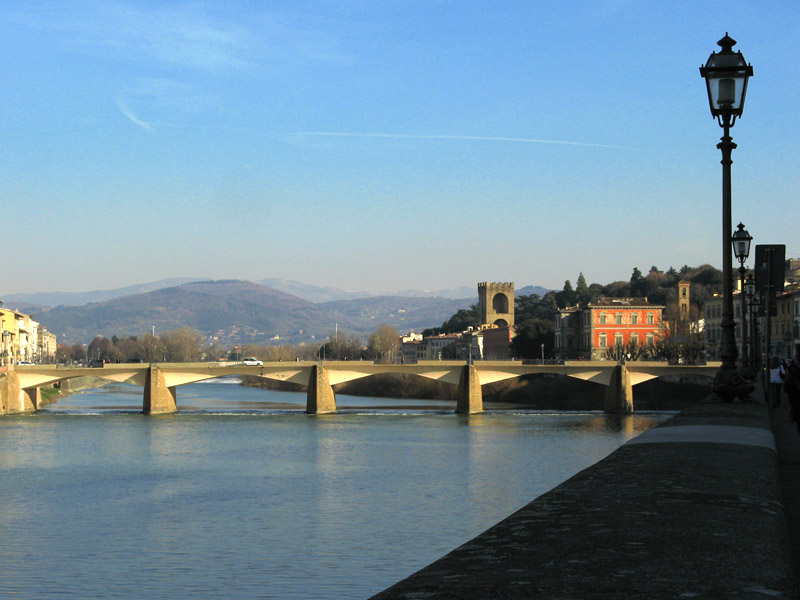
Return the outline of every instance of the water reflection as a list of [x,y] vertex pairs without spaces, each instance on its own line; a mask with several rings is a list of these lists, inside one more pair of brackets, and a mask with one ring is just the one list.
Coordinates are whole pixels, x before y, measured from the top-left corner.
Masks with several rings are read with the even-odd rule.
[[203,383],[179,387],[177,414],[154,417],[141,414],[141,388],[116,384],[67,398],[37,414],[0,419],[0,494],[3,498],[0,588],[11,597],[50,598],[60,593],[77,597],[162,598],[365,598],[427,564],[607,454],[634,435],[666,417],[659,415],[620,416],[528,411],[516,408],[468,416],[453,414],[454,403],[411,403],[406,400],[340,398],[341,414],[322,416],[305,415],[305,395],[265,391],[223,383]]

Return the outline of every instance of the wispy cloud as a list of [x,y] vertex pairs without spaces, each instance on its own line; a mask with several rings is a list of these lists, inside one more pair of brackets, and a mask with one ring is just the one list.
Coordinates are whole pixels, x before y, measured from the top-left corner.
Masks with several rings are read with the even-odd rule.
[[44,0],[32,6],[22,5],[11,8],[0,8],[0,17],[25,28],[53,33],[60,38],[66,51],[118,57],[126,60],[139,62],[149,60],[163,64],[221,74],[306,62],[348,62],[352,59],[341,50],[339,36],[321,27],[313,28],[297,17],[283,15],[276,11],[270,11],[267,4],[250,8],[221,8],[205,2],[185,2],[145,4],[123,0],[95,0],[81,4],[80,10],[59,0]]
[[124,115],[135,124],[151,133],[155,133],[152,125],[138,118],[133,112],[128,103],[128,98],[125,92],[120,92],[116,94],[115,101],[117,106]]
[[193,117],[217,111],[221,108],[222,102],[212,93],[198,89],[194,84],[168,78],[149,78],[141,77],[131,86],[118,90],[115,95],[115,102],[120,111],[135,124],[154,134],[156,124],[174,124],[184,122],[187,117]]
[[631,148],[615,145],[563,140],[556,140],[494,136],[478,136],[431,134],[402,134],[380,133],[338,132],[314,131],[293,132],[293,136],[344,137],[377,138],[412,139],[449,140],[503,142],[534,144],[549,144],[592,147],[614,149],[632,150]]

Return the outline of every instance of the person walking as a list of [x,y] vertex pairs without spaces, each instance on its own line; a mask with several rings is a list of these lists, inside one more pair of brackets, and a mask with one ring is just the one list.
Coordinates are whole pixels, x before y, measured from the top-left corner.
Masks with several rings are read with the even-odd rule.
[[800,434],[800,344],[796,344],[794,359],[789,364],[786,369],[786,375],[784,384],[784,388],[789,398],[792,419],[796,424]]
[[779,361],[778,357],[774,356],[770,359],[769,381],[771,405],[774,407],[780,406],[782,389],[786,375],[786,371],[784,365]]

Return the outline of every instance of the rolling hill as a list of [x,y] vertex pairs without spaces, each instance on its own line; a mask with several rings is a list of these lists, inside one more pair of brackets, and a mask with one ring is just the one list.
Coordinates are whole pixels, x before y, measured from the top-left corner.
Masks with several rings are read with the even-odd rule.
[[438,298],[390,297],[379,296],[314,304],[298,297],[257,283],[235,280],[195,282],[78,306],[60,306],[35,313],[34,317],[58,337],[59,343],[87,343],[97,335],[110,336],[143,335],[155,327],[156,332],[186,327],[194,328],[210,339],[215,339],[224,344],[245,343],[278,343],[295,344],[327,338],[338,324],[340,331],[365,337],[381,325],[390,324],[402,331],[417,330],[439,325],[459,309],[468,307],[476,299],[454,300]]

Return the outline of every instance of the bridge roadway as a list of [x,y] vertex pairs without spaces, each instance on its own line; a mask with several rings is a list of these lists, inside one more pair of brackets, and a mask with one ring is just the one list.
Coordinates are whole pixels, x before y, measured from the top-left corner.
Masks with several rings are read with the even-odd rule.
[[259,366],[223,363],[133,363],[107,364],[100,368],[76,367],[57,365],[29,365],[0,368],[0,415],[36,411],[40,404],[40,387],[77,377],[96,377],[112,381],[129,383],[143,387],[143,414],[163,414],[177,411],[177,386],[228,375],[247,375],[301,384],[308,387],[306,413],[321,414],[336,412],[336,403],[332,385],[380,373],[407,373],[458,385],[456,413],[471,414],[483,411],[481,385],[530,374],[543,373],[558,374],[606,385],[604,408],[606,412],[623,413],[634,412],[633,386],[648,380],[667,375],[695,374],[713,378],[721,363],[709,363],[705,365],[669,365],[664,362],[633,362],[622,364],[605,361],[577,361],[556,365],[533,365],[515,361],[478,361],[470,365],[460,361],[424,361],[414,364],[385,364],[363,361],[271,362]]

